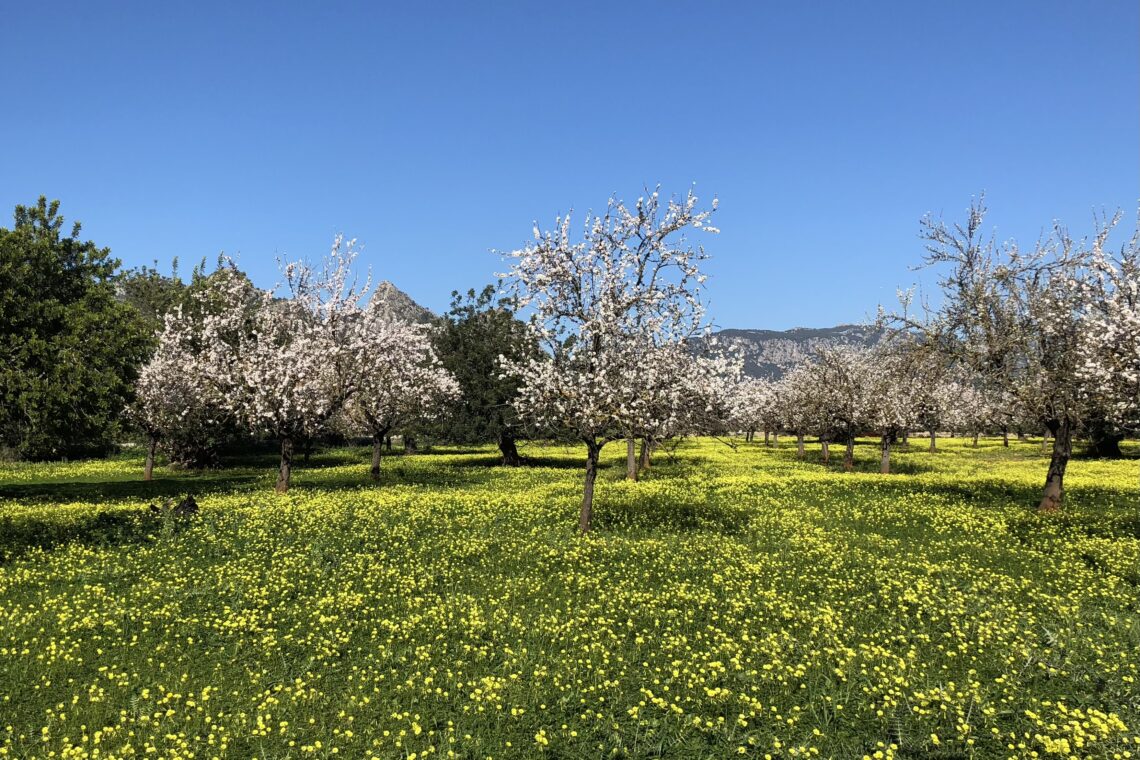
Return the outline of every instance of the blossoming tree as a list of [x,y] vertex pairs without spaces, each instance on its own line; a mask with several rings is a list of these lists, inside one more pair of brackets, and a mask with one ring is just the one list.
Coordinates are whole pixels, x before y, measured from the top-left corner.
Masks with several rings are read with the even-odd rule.
[[504,361],[503,370],[522,380],[515,406],[520,414],[544,427],[561,429],[586,444],[587,457],[578,529],[589,532],[599,455],[606,442],[625,437],[645,425],[649,406],[637,402],[652,388],[656,394],[670,370],[670,356],[659,349],[685,342],[705,329],[704,311],[698,296],[704,278],[698,266],[707,257],[702,248],[687,243],[686,230],[717,231],[707,224],[713,209],[699,211],[695,194],[663,202],[657,190],[631,205],[612,197],[603,214],[587,214],[581,239],[575,237],[570,215],[558,218],[553,229],[543,232],[535,225],[533,243],[506,255],[513,261],[509,277],[521,307],[532,309],[531,327],[548,354],[520,361]]

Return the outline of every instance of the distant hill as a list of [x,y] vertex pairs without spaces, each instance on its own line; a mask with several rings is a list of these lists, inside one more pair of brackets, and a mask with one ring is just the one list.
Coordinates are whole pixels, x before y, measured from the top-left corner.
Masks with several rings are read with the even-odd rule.
[[[713,333],[717,339],[740,350],[745,360],[744,372],[753,377],[779,378],[787,368],[811,356],[817,347],[827,344],[844,344],[871,345],[878,339],[879,334],[874,328],[863,325],[847,324],[824,328],[797,328],[781,331],[757,329],[724,329]],[[372,298],[381,302],[383,312],[392,318],[415,323],[430,323],[438,318],[432,311],[420,305],[389,281],[384,281],[375,287]]]
[[431,311],[415,302],[412,298],[388,281],[384,281],[375,286],[371,301],[380,303],[380,311],[389,318],[401,321],[416,323],[430,323],[436,319],[436,315]]
[[745,360],[745,372],[753,377],[778,378],[789,367],[809,357],[817,347],[828,344],[872,345],[879,337],[879,332],[870,326],[845,324],[826,328],[795,328],[783,331],[752,329],[723,329],[713,334],[720,341],[741,351]]

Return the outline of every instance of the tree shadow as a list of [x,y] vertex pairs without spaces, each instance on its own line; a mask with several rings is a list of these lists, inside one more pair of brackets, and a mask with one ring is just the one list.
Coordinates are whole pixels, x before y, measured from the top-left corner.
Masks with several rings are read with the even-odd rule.
[[246,490],[264,476],[251,473],[238,473],[225,475],[178,477],[160,477],[150,481],[137,480],[75,481],[49,481],[0,485],[0,500],[52,502],[83,501],[97,503],[140,500],[154,501],[179,496]]

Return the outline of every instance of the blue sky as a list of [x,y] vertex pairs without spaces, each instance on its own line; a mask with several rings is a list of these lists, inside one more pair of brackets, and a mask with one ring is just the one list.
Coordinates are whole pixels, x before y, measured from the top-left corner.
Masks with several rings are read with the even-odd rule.
[[558,212],[602,207],[612,192],[633,200],[646,185],[720,199],[718,237],[708,237],[711,309],[718,326],[780,328],[858,321],[918,278],[918,220],[927,210],[958,219],[974,194],[985,190],[998,237],[1034,238],[1057,217],[1085,232],[1095,210],[1122,208],[1130,225],[1140,196],[1140,4],[1109,2],[895,3],[149,3],[16,3],[4,8],[1,36],[0,199],[8,226],[10,208],[45,194],[128,266],[180,258],[184,268],[225,250],[266,287],[277,281],[275,256],[319,256],[339,231],[361,240],[365,264],[435,311],[446,307],[451,289],[484,285],[503,267],[491,251],[525,243],[534,219],[548,227]]

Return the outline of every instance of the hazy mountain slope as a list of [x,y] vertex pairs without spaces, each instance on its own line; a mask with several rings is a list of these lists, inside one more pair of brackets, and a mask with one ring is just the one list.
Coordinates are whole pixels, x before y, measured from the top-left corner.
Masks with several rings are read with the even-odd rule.
[[810,356],[821,345],[839,343],[869,345],[877,340],[879,333],[872,328],[862,325],[840,325],[827,328],[795,328],[783,331],[752,329],[723,329],[713,334],[720,341],[741,351],[745,359],[745,370],[750,376],[772,378],[779,377],[786,368]]

